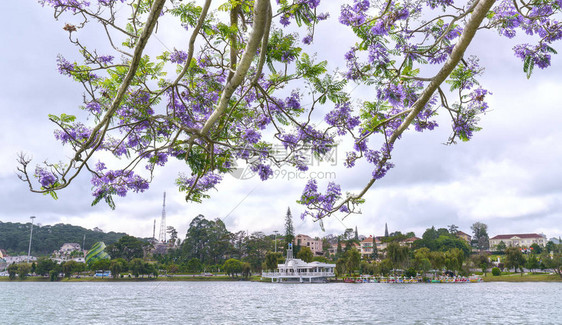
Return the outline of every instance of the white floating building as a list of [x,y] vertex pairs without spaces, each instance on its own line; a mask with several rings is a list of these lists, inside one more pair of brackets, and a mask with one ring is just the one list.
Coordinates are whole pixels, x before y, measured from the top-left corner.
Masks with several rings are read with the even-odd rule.
[[286,261],[282,264],[278,264],[278,269],[273,272],[262,272],[262,278],[271,278],[271,282],[301,282],[299,283],[308,282],[310,283],[315,282],[327,282],[329,278],[336,276],[334,272],[336,265],[334,264],[328,264],[315,261],[316,262],[307,263],[300,259],[293,258],[293,252],[292,245],[289,244]]

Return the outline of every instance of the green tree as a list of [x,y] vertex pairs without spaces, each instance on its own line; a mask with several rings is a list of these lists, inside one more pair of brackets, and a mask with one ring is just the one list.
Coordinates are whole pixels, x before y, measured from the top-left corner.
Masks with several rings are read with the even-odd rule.
[[346,274],[347,270],[347,263],[345,258],[341,257],[342,258],[337,259],[336,263],[335,272],[336,277],[340,277]]
[[144,274],[144,267],[145,265],[143,260],[139,258],[135,258],[129,262],[129,269],[135,278],[137,278],[142,274]]
[[226,260],[223,266],[223,268],[226,274],[232,277],[236,276],[242,272],[243,263],[237,259],[231,258],[227,260]]
[[11,263],[7,268],[8,273],[9,275],[9,279],[11,280],[15,280],[17,276],[18,270],[18,265],[14,263]]
[[448,270],[461,272],[462,271],[462,267],[465,259],[465,256],[464,252],[457,248],[453,248],[445,252],[445,265]]
[[198,273],[202,271],[203,270],[203,266],[198,258],[193,258],[189,260],[186,266],[188,272],[193,273]]
[[471,227],[471,228],[473,232],[473,242],[476,247],[480,250],[485,250],[489,248],[489,239],[487,231],[487,225],[483,223],[479,222],[475,222]]
[[429,256],[429,259],[431,263],[433,269],[438,270],[442,270],[445,266],[445,256],[443,252],[437,251],[432,251]]
[[109,268],[110,272],[111,270],[111,275],[114,279],[118,278],[121,273],[128,270],[128,261],[123,258],[119,258],[111,260]]
[[555,242],[549,241],[548,241],[545,247],[545,250],[550,253],[551,252],[555,250],[556,246],[557,245],[553,243]]
[[287,247],[288,249],[289,244],[293,244],[295,237],[293,224],[291,210],[290,212],[290,208],[288,208],[287,211],[285,218],[285,233],[284,240],[285,238],[284,250],[286,251]]
[[169,235],[169,239],[168,242],[172,244],[174,246],[176,245],[178,234],[177,230],[172,226],[168,226],[166,231]]
[[540,267],[540,263],[538,258],[537,257],[534,253],[531,253],[527,258],[525,262],[525,268],[529,269],[532,272]]
[[388,276],[393,268],[393,264],[391,260],[387,258],[386,258],[382,260],[377,265],[379,275],[380,274],[384,276]]
[[496,250],[500,252],[505,252],[505,251],[507,247],[504,241],[499,241],[501,242],[497,245]]
[[265,260],[266,253],[272,249],[273,243],[270,237],[266,236],[263,232],[254,232],[249,236],[245,238],[243,253],[244,256],[242,260],[249,263],[253,270],[257,272],[261,272],[261,267]]
[[489,267],[492,265],[489,258],[489,254],[485,252],[479,252],[481,253],[471,256],[471,260],[474,266],[481,269],[484,275],[485,276]]
[[553,253],[555,254],[545,256],[542,260],[543,264],[544,263],[547,268],[551,269],[562,278],[562,253]]
[[378,259],[378,250],[376,240],[376,236],[373,236],[372,239],[372,251],[371,258],[374,260]]
[[250,263],[245,262],[243,263],[242,264],[242,269],[241,271],[243,278],[248,279],[251,275],[251,267]]
[[296,257],[308,263],[312,262],[314,255],[311,249],[310,248],[305,246],[301,248]]
[[431,268],[430,255],[431,253],[428,247],[423,247],[414,251],[414,268],[424,274],[428,272]]
[[343,249],[341,243],[340,237],[338,237],[337,242],[336,255],[335,253],[336,259],[337,259],[341,257],[343,253]]
[[70,278],[72,274],[83,271],[85,267],[85,264],[73,260],[69,260],[61,264],[61,269],[64,274],[65,278]]
[[217,264],[223,261],[228,252],[232,251],[232,245],[230,241],[231,233],[227,230],[225,224],[219,219],[213,220],[208,220],[202,215],[197,215],[191,222],[185,239],[182,244],[179,253],[183,254],[181,258],[187,261],[193,258],[198,258],[202,264]]
[[391,262],[394,269],[404,268],[403,267],[408,260],[409,256],[409,248],[405,246],[401,246],[398,242],[391,242],[387,245],[386,252],[386,256]]
[[541,246],[536,243],[533,243],[530,247],[532,250],[533,254],[539,255],[542,253],[542,249],[543,250]]
[[116,242],[106,247],[106,252],[113,258],[122,258],[129,261],[135,258],[143,258],[144,254],[143,248],[146,244],[146,243],[137,238],[132,236],[127,235],[122,237]]
[[90,265],[90,270],[97,271],[99,271],[98,270],[102,272],[102,277],[103,279],[103,274],[106,271],[110,270],[111,261],[108,259],[99,259]]
[[41,257],[37,259],[36,274],[43,276],[47,276],[51,270],[54,270],[57,265],[57,263],[49,258],[47,257]]
[[523,255],[520,249],[516,247],[510,247],[506,249],[505,263],[505,267],[509,269],[513,268],[516,273],[517,269],[523,267],[525,263],[525,260]]
[[359,270],[361,260],[361,256],[360,252],[355,248],[352,248],[344,253],[344,257],[346,262],[346,269],[348,273],[351,273],[356,271]]
[[267,270],[272,271],[278,268],[280,253],[271,252],[267,252],[265,258],[265,262],[264,262],[266,271]]
[[31,264],[27,263],[19,263],[21,264],[17,264],[17,272],[20,279],[21,280],[25,280],[27,277],[31,269]]

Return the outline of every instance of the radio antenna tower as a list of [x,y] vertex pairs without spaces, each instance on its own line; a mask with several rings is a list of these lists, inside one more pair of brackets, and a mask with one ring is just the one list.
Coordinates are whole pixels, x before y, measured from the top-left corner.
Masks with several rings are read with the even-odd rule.
[[160,242],[165,243],[166,241],[166,217],[165,206],[166,194],[164,191],[163,198],[163,205],[161,221],[160,229],[159,240]]

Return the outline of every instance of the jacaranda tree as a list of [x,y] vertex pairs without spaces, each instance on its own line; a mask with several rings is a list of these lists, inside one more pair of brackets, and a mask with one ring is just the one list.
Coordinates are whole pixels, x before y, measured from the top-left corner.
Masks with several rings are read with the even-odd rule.
[[[71,184],[79,173],[90,173],[95,204],[102,200],[114,207],[113,195],[125,196],[128,191],[141,192],[148,188],[155,170],[164,167],[172,157],[185,162],[185,170],[175,181],[188,200],[201,202],[234,166],[237,160],[245,160],[263,180],[268,180],[275,167],[285,164],[302,171],[308,168],[305,162],[308,153],[321,157],[339,143],[349,143],[345,164],[352,169],[361,159],[372,165],[362,191],[343,195],[339,185],[330,182],[323,192],[313,178],[308,182],[299,200],[307,209],[304,214],[318,220],[335,213],[348,214],[357,212],[366,192],[393,167],[392,151],[404,132],[431,130],[438,126],[434,117],[440,112],[450,116],[451,135],[447,142],[468,141],[478,129],[479,118],[488,108],[486,100],[490,91],[481,87],[478,80],[483,71],[477,57],[464,55],[479,29],[496,29],[500,37],[513,38],[519,32],[535,42],[514,46],[514,55],[522,61],[523,70],[529,78],[534,68],[548,68],[554,50],[550,45],[562,37],[561,0],[343,0],[339,12],[327,12],[327,1],[313,0],[88,0],[40,0],[41,5],[53,7],[56,20],[64,17],[64,30],[79,52],[80,60],[71,60],[61,54],[57,60],[59,72],[84,86],[82,109],[89,117],[81,121],[71,114],[49,117],[58,126],[54,136],[74,152],[67,161],[31,167],[29,157],[20,154],[20,177],[33,191],[53,194]],[[338,15],[341,25],[332,27],[352,30],[357,40],[345,55],[346,66],[330,72],[326,61],[316,61],[314,43],[316,27],[330,15]],[[152,54],[149,44],[158,42],[158,34],[183,33],[173,50]],[[348,91],[356,85],[368,86],[372,90],[370,99],[359,101]],[[88,44],[88,28],[96,28],[96,46]],[[324,116],[322,126],[313,124],[311,116]],[[100,37],[107,41],[99,46]]]

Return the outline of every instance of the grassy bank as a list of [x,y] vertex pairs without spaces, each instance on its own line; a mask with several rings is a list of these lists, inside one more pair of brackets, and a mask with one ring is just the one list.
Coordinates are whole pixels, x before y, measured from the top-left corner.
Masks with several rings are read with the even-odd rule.
[[521,273],[511,273],[503,274],[499,276],[494,276],[489,272],[483,279],[484,282],[562,282],[562,278],[556,274],[534,273],[527,273],[522,275]]
[[[146,277],[142,278],[126,277],[114,279],[110,277],[108,278],[80,277],[82,278],[59,278],[56,282],[143,282],[166,281],[192,281],[196,282],[223,281],[254,281],[259,280],[259,276],[254,276],[247,280],[240,277],[230,277],[225,275],[202,277],[204,276],[183,276],[161,276],[156,278],[152,277],[150,278]],[[11,282],[50,282],[50,278],[46,277],[32,276],[34,277],[28,277],[24,280],[16,279]],[[10,282],[9,277],[0,277],[0,282]]]

